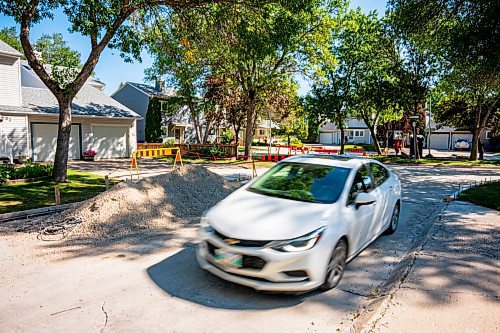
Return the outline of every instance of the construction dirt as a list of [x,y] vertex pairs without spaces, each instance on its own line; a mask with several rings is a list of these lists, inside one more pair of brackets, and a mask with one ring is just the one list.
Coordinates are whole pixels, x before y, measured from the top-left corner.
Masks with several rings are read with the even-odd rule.
[[[52,230],[57,235],[59,230],[64,229],[67,243],[73,239],[84,238],[88,240],[103,241],[107,239],[125,237],[143,232],[169,230],[196,223],[203,212],[213,206],[237,188],[239,184],[230,182],[201,166],[189,165],[171,173],[142,180],[136,183],[126,182],[119,183],[109,190],[73,208],[51,216],[32,226],[41,231],[40,227],[46,230],[44,237],[49,237]],[[36,231],[31,228],[25,231]]]

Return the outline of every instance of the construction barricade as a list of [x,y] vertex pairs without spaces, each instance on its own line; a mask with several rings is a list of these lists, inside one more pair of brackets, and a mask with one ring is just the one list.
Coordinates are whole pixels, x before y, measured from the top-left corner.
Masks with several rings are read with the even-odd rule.
[[172,170],[175,170],[178,161],[182,167],[183,163],[180,151],[180,148],[176,147],[171,148],[161,148],[143,149],[139,149],[132,154],[130,166],[130,174],[131,180],[133,174],[134,168],[136,172],[138,178],[139,176],[139,172],[137,158],[144,157],[155,157],[172,156],[176,156],[173,163]]

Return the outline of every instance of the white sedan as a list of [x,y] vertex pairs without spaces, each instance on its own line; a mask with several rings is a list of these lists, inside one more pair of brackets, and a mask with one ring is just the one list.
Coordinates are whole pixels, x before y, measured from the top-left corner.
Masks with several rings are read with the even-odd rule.
[[197,252],[197,259],[200,267],[223,279],[259,290],[274,291],[305,291],[317,288],[327,290],[335,287],[342,277],[346,264],[383,233],[390,234],[396,232],[401,204],[401,186],[399,178],[380,163],[374,160],[342,156],[314,155],[310,154],[287,158],[227,197],[206,213],[202,218],[199,233],[200,241]]

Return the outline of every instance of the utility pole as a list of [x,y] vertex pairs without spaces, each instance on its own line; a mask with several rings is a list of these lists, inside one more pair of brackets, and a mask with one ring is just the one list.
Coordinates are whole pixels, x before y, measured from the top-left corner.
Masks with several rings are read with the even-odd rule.
[[432,109],[431,111],[432,103],[432,94],[429,98],[429,122],[428,141],[428,155],[425,157],[430,158],[434,157],[431,154],[431,141],[432,127],[431,123],[432,117]]
[[419,119],[419,116],[409,116],[409,120],[410,118],[412,121],[411,125],[412,123],[413,141],[413,148],[415,162],[417,159],[417,153],[418,155],[417,146],[416,127],[416,120]]

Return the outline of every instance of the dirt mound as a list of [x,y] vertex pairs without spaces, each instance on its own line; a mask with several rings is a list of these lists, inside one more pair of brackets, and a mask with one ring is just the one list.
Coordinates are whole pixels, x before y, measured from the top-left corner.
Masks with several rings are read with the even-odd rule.
[[46,225],[56,224],[76,225],[70,233],[70,237],[86,237],[105,238],[118,237],[136,233],[147,230],[172,229],[190,223],[196,223],[201,214],[236,189],[239,185],[227,181],[222,177],[205,169],[201,166],[187,166],[172,173],[142,180],[136,183],[124,182],[118,184],[111,189],[85,202],[78,207],[52,216],[42,222]]

